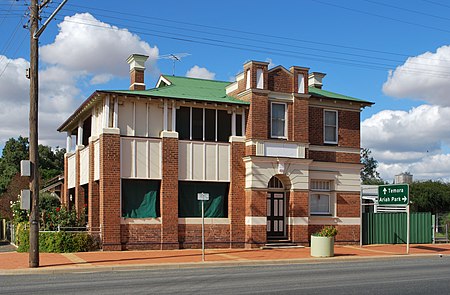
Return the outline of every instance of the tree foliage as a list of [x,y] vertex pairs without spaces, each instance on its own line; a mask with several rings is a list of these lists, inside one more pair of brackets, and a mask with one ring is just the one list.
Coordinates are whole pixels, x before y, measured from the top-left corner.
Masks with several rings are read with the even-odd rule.
[[361,180],[363,184],[373,185],[377,185],[384,184],[384,182],[382,178],[381,180],[378,170],[377,172],[378,165],[378,161],[374,159],[371,155],[371,153],[370,149],[366,148],[362,148],[360,152],[360,162],[365,166],[361,169],[360,174]]
[[428,181],[413,182],[410,186],[410,199],[412,202],[412,210],[420,212],[431,212],[434,214],[439,213],[450,212],[450,184],[439,181],[428,180]]
[[[3,193],[14,175],[20,172],[20,161],[23,160],[29,159],[29,145],[28,138],[19,136],[17,139],[11,138],[6,142],[2,152],[2,156],[0,158],[0,194]],[[56,148],[54,151],[50,146],[38,145],[39,164],[39,169],[42,183],[62,173],[64,168],[64,159],[65,149]]]

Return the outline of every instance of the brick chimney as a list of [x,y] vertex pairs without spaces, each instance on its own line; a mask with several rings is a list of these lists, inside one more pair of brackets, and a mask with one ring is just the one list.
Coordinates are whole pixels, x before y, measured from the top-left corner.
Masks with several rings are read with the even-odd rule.
[[145,90],[146,86],[145,87],[144,79],[145,63],[149,56],[138,54],[133,54],[128,57],[127,62],[130,66],[130,85],[129,89],[132,90]]
[[326,75],[325,73],[315,72],[311,72],[313,73],[309,74],[308,85],[316,88],[321,89],[323,85],[322,80]]

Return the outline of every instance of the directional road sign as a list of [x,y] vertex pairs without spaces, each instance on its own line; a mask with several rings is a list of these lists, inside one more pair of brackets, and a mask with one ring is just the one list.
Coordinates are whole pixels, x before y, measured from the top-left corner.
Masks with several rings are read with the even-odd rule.
[[395,184],[393,185],[380,185],[378,188],[378,205],[407,205],[409,201],[409,184]]

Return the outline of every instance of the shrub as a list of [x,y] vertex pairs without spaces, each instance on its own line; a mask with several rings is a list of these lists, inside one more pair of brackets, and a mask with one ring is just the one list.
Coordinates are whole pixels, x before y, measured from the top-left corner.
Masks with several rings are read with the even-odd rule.
[[336,236],[338,232],[336,228],[333,226],[326,226],[322,228],[321,231],[318,232],[313,234],[314,236],[325,237],[332,237]]
[[[49,253],[60,253],[83,252],[91,251],[98,249],[98,245],[88,233],[80,232],[75,233],[71,232],[65,232],[61,231],[59,232],[43,232],[39,233],[39,251]],[[17,226],[17,234],[18,252],[29,252],[29,229],[24,226],[27,225],[23,223]]]

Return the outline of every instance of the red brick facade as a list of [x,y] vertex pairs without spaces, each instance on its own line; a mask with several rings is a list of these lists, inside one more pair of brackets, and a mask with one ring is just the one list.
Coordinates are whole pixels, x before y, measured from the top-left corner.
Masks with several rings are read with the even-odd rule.
[[[228,95],[250,103],[245,108],[245,137],[231,137],[229,145],[230,154],[229,189],[227,199],[227,216],[219,222],[210,221],[205,225],[206,248],[249,248],[260,247],[268,242],[267,215],[268,181],[274,175],[284,184],[280,190],[285,196],[284,222],[285,234],[283,238],[298,244],[308,245],[311,234],[318,231],[326,224],[337,226],[339,232],[336,243],[357,243],[359,239],[359,192],[350,192],[333,189],[329,192],[333,197],[333,211],[327,216],[310,216],[310,190],[309,183],[312,178],[309,174],[323,175],[337,186],[341,166],[350,167],[358,175],[360,136],[360,108],[344,101],[337,104],[335,99],[319,98],[308,92],[308,68],[292,67],[287,71],[283,66],[268,70],[268,63],[251,61],[245,64],[241,78]],[[89,175],[88,224],[92,233],[99,229],[104,250],[159,249],[200,248],[201,244],[201,225],[197,220],[179,219],[178,187],[180,171],[179,162],[179,141],[175,132],[163,131],[161,135],[161,172],[159,202],[160,216],[151,220],[142,220],[130,218],[122,219],[120,162],[121,152],[119,134],[104,133],[99,135],[100,155],[100,180],[94,180],[94,141],[89,146]],[[271,102],[286,103],[285,134],[282,139],[271,138]],[[324,144],[324,109],[338,111],[337,144]],[[304,153],[295,157],[277,156],[266,156],[264,148],[265,142],[303,147]],[[84,206],[83,190],[79,184],[80,173],[77,168],[75,198],[77,211]],[[131,70],[131,84],[143,82],[143,71]],[[258,88],[258,70],[262,70],[263,87]],[[63,195],[64,202],[68,202],[68,189],[66,180]],[[303,77],[304,89],[299,90],[299,76]],[[77,167],[81,164],[78,150],[76,156]],[[65,157],[65,175],[69,174]],[[247,74],[251,84],[247,88]],[[249,175],[253,170],[258,172],[254,175]],[[138,90],[140,85],[135,85],[133,89]],[[320,167],[310,168],[318,163]],[[293,169],[291,165],[301,167]],[[330,174],[330,169],[337,170]]]

